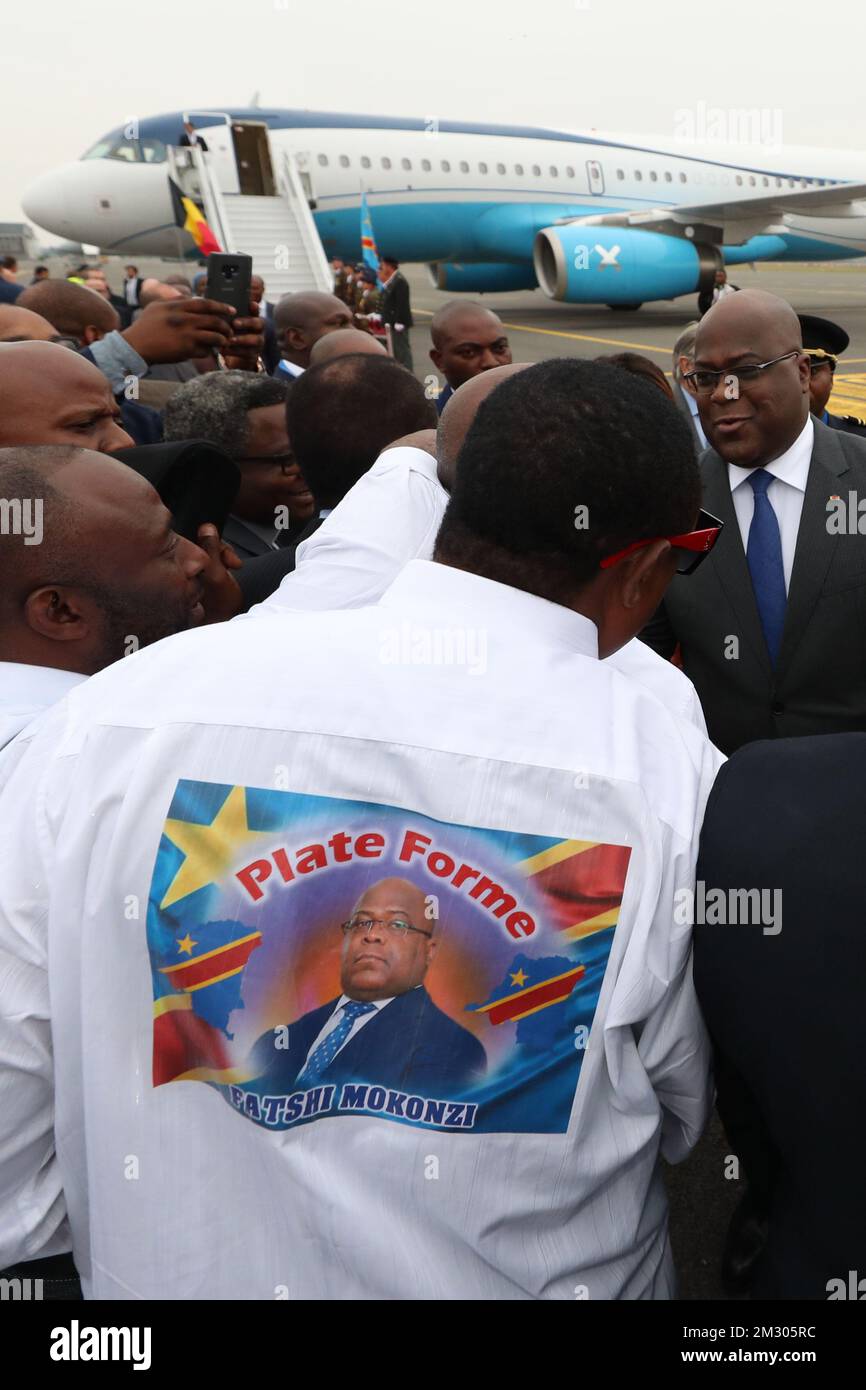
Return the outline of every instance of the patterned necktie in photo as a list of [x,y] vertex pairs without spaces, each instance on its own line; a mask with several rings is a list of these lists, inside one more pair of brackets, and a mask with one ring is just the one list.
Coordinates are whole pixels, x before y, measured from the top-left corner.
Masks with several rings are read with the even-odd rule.
[[754,469],[748,480],[754,492],[754,511],[748,535],[747,560],[760,619],[771,664],[776,667],[784,625],[787,600],[782,553],[780,530],[777,517],[767,493],[775,478],[762,467]]
[[375,1010],[374,1004],[350,1001],[342,1006],[342,1017],[337,1025],[315,1049],[295,1084],[307,1088],[318,1083],[322,1074],[330,1064],[339,1049],[348,1036],[357,1018]]

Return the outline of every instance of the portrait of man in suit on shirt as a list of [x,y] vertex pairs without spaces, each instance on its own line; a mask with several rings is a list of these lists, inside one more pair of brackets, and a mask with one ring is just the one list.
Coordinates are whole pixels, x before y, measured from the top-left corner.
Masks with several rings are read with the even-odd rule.
[[434,1005],[424,983],[438,950],[437,921],[427,915],[427,899],[419,888],[402,878],[386,878],[370,886],[355,904],[349,918],[342,924],[341,995],[300,1017],[285,1030],[278,1027],[259,1037],[252,1059],[261,1070],[256,1079],[256,1087],[269,1094],[283,1094],[320,1085],[359,1080],[445,1098],[476,1083],[486,1071],[486,1054],[475,1036]]

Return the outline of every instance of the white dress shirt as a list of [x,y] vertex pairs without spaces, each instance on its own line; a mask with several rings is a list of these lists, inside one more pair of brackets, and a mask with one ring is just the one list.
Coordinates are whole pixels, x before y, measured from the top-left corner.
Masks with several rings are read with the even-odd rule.
[[[450,495],[438,480],[436,460],[426,451],[410,446],[387,449],[329,514],[326,522],[298,547],[295,570],[285,576],[277,590],[238,621],[286,610],[307,611],[362,607],[377,602],[410,559],[430,559]],[[636,638],[608,659],[609,663],[653,691],[672,711],[690,720],[706,734],[703,712],[693,683],[678,669]]]
[[4,748],[17,734],[53,704],[58,701],[73,687],[86,679],[84,675],[48,667],[0,661],[0,749]]
[[[67,1209],[86,1298],[329,1299],[556,1299],[669,1298],[676,1292],[658,1154],[680,1161],[700,1136],[710,1108],[709,1051],[690,976],[691,929],[676,912],[680,891],[691,889],[704,806],[722,757],[694,727],[597,657],[596,629],[583,615],[504,585],[427,561],[411,561],[377,605],[349,613],[288,613],[179,633],[95,675],[46,716],[0,796],[0,1267],[39,1252]],[[444,1033],[484,1050],[486,1069],[478,1080],[345,1085],[255,1095],[257,1042],[339,996],[340,922],[364,889],[393,867],[438,902],[441,943],[423,982]],[[447,659],[434,637],[476,635],[484,662]],[[420,1034],[394,1040],[393,1066],[426,1043]],[[541,1009],[514,991],[555,989]],[[165,1032],[193,1052],[160,1049]],[[334,847],[351,831],[351,863]]]
[[[770,484],[766,494],[775,513],[779,524],[786,591],[789,590],[800,523],[813,446],[814,433],[813,420],[810,414],[799,436],[785,453],[764,468],[776,481]],[[754,512],[755,495],[749,480],[755,470],[729,463],[728,470],[734,506],[744,550],[747,549],[749,532]]]

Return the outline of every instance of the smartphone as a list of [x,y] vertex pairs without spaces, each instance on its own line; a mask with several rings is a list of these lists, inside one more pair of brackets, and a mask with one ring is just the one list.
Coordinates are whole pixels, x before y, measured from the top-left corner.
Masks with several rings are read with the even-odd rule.
[[225,303],[234,307],[239,317],[250,317],[250,294],[252,271],[252,257],[244,254],[211,253],[207,259],[207,273],[206,298]]

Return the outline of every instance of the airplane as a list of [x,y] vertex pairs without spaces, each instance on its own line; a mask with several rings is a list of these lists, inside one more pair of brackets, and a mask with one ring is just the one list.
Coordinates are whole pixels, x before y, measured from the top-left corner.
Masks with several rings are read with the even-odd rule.
[[193,241],[176,226],[167,174],[186,119],[208,143],[208,166],[224,192],[263,191],[246,185],[256,139],[267,144],[266,163],[286,152],[295,159],[326,257],[358,260],[361,191],[365,189],[379,250],[406,262],[428,262],[434,286],[452,292],[482,293],[535,289],[563,302],[636,309],[643,303],[712,289],[717,269],[744,262],[841,260],[866,254],[866,183],[862,182],[862,154],[817,149],[771,150],[756,143],[729,151],[670,140],[656,146],[588,133],[465,122],[251,107],[229,111],[179,111],[130,122],[106,134],[77,161],[45,175],[28,188],[22,201],[27,217],[51,232],[124,255],[196,256]]

